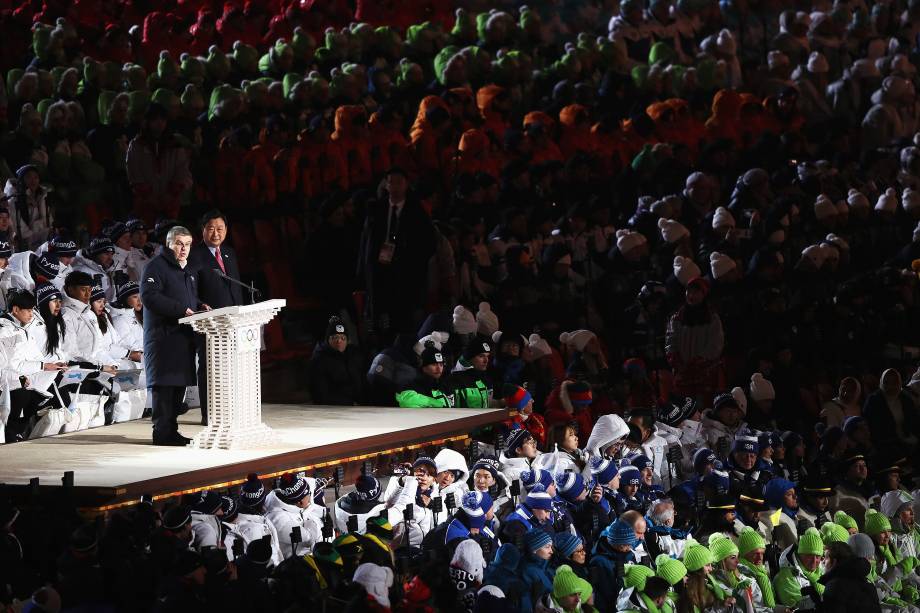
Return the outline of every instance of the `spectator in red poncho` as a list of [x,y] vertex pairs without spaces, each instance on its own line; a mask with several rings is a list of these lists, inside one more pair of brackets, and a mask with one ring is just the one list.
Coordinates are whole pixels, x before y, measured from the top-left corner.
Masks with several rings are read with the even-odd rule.
[[207,56],[210,46],[216,44],[220,43],[217,30],[217,20],[215,14],[203,7],[198,12],[196,21],[189,29],[192,39],[188,47],[189,54]]
[[247,45],[255,46],[260,43],[261,37],[253,37],[251,33],[247,30],[245,18],[242,10],[236,3],[228,2],[223,5],[223,13],[216,23],[216,29],[219,34],[228,47],[238,40]]
[[331,140],[328,122],[321,114],[312,118],[308,127],[299,136],[300,179],[302,191],[307,198],[323,196],[335,190],[347,190],[349,186],[347,165],[340,144]]
[[543,417],[533,411],[533,399],[530,393],[522,387],[512,386],[505,398],[506,407],[511,410],[516,410],[517,414],[512,419],[505,421],[505,425],[510,429],[522,428],[527,430],[537,442],[539,448],[545,448],[547,433],[546,424]]
[[235,131],[221,141],[215,164],[215,198],[224,209],[240,212],[244,209],[251,210],[259,205],[273,203],[276,199],[275,181],[269,159],[262,148],[253,145],[254,140],[248,126]]
[[370,147],[366,113],[364,107],[357,105],[345,105],[337,107],[335,115],[335,130],[331,137],[332,142],[338,143],[345,159],[348,171],[348,185],[353,188],[368,185],[372,180],[370,153]]
[[150,12],[144,19],[141,46],[139,52],[141,65],[150,73],[156,70],[161,51],[170,49],[170,40],[168,32],[168,20],[165,13],[158,11]]
[[593,425],[592,414],[590,408],[593,399],[591,387],[587,382],[567,379],[553,389],[546,401],[545,420],[549,427],[574,422],[578,424],[580,435],[586,439],[590,436]]

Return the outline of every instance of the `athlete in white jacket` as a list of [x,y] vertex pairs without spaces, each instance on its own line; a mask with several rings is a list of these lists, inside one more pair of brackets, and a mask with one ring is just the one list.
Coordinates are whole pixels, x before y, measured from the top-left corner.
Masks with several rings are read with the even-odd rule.
[[106,299],[111,302],[115,300],[116,272],[127,273],[123,268],[117,268],[114,259],[115,248],[109,238],[102,236],[91,239],[89,247],[79,251],[72,265],[74,270],[86,272],[97,282],[101,285]]
[[[310,554],[315,543],[322,539],[322,522],[318,515],[312,512],[312,489],[305,477],[286,472],[280,479],[279,486],[268,495],[265,502],[266,517],[273,525],[278,536],[282,558],[287,559],[294,555],[301,556]],[[292,535],[294,527],[300,527],[300,543],[294,543]]]

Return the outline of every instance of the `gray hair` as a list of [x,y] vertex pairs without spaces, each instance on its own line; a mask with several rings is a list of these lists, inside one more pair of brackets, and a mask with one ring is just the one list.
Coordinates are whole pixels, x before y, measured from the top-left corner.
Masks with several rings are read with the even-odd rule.
[[186,236],[192,237],[191,233],[186,227],[177,225],[171,228],[168,232],[166,238],[166,245],[171,246],[174,242],[177,237]]

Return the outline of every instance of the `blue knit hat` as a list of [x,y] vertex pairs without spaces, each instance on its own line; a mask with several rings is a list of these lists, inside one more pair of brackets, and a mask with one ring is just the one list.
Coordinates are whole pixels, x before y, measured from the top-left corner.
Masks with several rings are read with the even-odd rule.
[[717,459],[717,457],[711,449],[703,447],[699,449],[694,453],[693,460],[694,469],[697,474],[702,474],[705,467],[714,463]]
[[607,458],[596,457],[592,459],[590,468],[592,476],[598,484],[605,485],[617,476],[618,470],[615,461]]
[[483,494],[480,492],[469,492],[462,497],[460,509],[467,517],[467,525],[471,528],[482,529],[486,522],[486,511],[482,508]]
[[248,473],[246,482],[241,486],[239,498],[241,506],[249,508],[257,507],[263,503],[268,493],[265,489],[263,484],[256,473]]
[[633,457],[630,463],[640,471],[644,470],[646,468],[652,467],[652,460],[644,455],[640,454]]
[[573,472],[556,473],[555,480],[557,484],[558,493],[561,497],[570,502],[576,502],[578,497],[585,491],[586,486],[583,478],[580,473]]
[[731,449],[732,453],[738,452],[759,454],[758,438],[751,436],[737,436]]
[[290,473],[286,473],[281,476],[275,492],[278,499],[287,504],[296,504],[305,497],[311,495],[311,489],[305,477],[298,474]]
[[563,558],[568,559],[582,542],[581,538],[568,532],[559,532],[554,535],[553,539],[554,549],[561,554]]
[[549,534],[543,530],[539,529],[532,529],[525,533],[523,539],[526,552],[533,552],[553,542]]
[[542,485],[544,489],[548,489],[554,482],[552,474],[548,471],[536,468],[535,469],[521,472],[520,477],[521,484],[526,491],[530,491],[535,485]]
[[632,465],[628,465],[621,468],[620,473],[621,478],[620,485],[622,487],[626,485],[634,485],[638,486],[641,482],[641,479],[639,469]]
[[548,494],[543,486],[537,483],[529,492],[525,500],[525,504],[532,509],[539,509],[548,511],[552,511],[552,497]]
[[628,545],[634,548],[638,541],[634,528],[624,521],[617,519],[604,530],[602,534],[612,545]]

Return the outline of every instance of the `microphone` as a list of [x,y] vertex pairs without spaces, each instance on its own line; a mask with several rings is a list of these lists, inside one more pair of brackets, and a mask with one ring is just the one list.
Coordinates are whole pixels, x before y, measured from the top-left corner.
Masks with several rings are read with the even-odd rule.
[[257,288],[255,286],[249,285],[231,277],[219,268],[216,267],[211,269],[217,276],[223,279],[241,287],[249,292],[251,296],[251,301],[254,305],[256,301],[256,297],[261,295],[261,291]]

